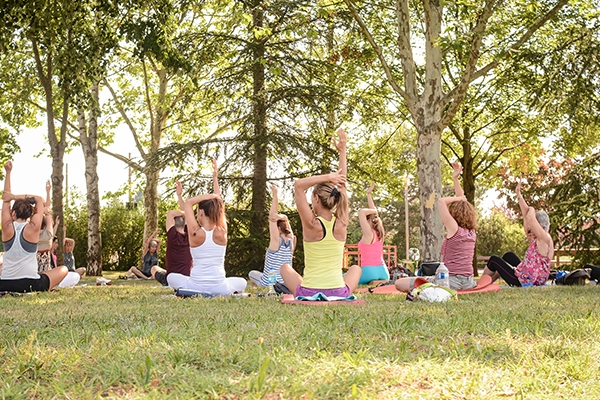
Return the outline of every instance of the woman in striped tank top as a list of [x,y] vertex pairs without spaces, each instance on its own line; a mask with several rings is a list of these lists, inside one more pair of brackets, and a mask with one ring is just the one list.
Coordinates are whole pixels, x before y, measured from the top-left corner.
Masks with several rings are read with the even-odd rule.
[[[294,186],[294,193],[299,215],[301,219],[305,258],[304,277],[300,276],[289,264],[284,264],[279,271],[286,285],[295,296],[311,296],[319,292],[329,296],[347,297],[356,289],[361,275],[361,269],[357,266],[351,267],[346,274],[342,276],[343,256],[348,224],[348,200],[345,187],[347,173],[346,158],[346,136],[344,130],[340,128],[338,132],[339,141],[333,141],[339,153],[339,170],[334,173],[303,178],[295,181]],[[305,191],[312,187],[312,204],[312,209],[308,202]]]
[[254,270],[250,271],[249,276],[252,283],[258,286],[269,286],[268,278],[271,269],[276,276],[278,283],[285,284],[280,274],[280,269],[283,264],[287,264],[292,265],[293,252],[296,245],[296,238],[293,234],[290,224],[286,215],[282,214],[278,214],[278,189],[273,185],[271,185],[272,197],[272,202],[269,217],[269,223],[270,243],[265,255],[264,272]]
[[[473,276],[473,261],[476,239],[475,229],[477,225],[475,208],[468,202],[458,179],[462,171],[462,166],[458,163],[453,163],[453,182],[456,196],[438,198],[438,208],[446,230],[446,236],[442,244],[442,260],[448,269],[450,276],[450,288],[454,290],[470,289],[476,286]],[[415,278],[404,278],[396,280],[396,288],[401,291],[409,291],[413,286]],[[434,277],[425,277],[432,281]]]

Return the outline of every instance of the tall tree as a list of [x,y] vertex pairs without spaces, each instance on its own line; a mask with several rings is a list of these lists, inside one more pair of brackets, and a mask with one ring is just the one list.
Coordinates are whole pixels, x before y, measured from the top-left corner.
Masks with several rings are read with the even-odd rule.
[[[537,2],[533,8],[529,2],[507,2],[494,0],[450,3],[428,0],[413,4],[406,0],[397,0],[393,9],[382,3],[372,4],[349,0],[344,0],[346,6],[377,55],[382,69],[391,87],[405,102],[418,135],[417,142],[417,170],[421,208],[421,249],[425,259],[439,259],[443,234],[443,226],[436,208],[435,198],[440,196],[442,191],[440,158],[442,132],[450,124],[461,107],[470,85],[475,81],[492,73],[495,68],[508,61],[529,41],[531,37],[567,4],[568,0]],[[459,70],[446,69],[448,50],[452,46],[464,47],[464,59]],[[458,25],[463,26],[465,31],[452,31],[444,28]],[[451,75],[457,83],[453,85]]]
[[[79,2],[59,1],[24,2],[4,3],[2,9],[2,14],[9,30],[4,32],[4,37],[10,38],[7,48],[14,54],[28,54],[22,60],[20,67],[24,77],[32,77],[34,71],[36,82],[31,81],[23,87],[31,88],[30,96],[35,99],[42,99],[44,106],[39,106],[45,111],[46,117],[47,133],[52,159],[52,210],[54,215],[63,218],[63,157],[67,142],[68,119],[72,104],[72,96],[81,89],[82,80],[79,72],[76,54],[78,47],[76,28],[77,22],[85,19],[87,9]],[[63,230],[58,230],[59,243],[63,243]],[[57,252],[60,262],[62,259],[62,245]],[[56,119],[62,121],[58,130],[55,123]]]
[[133,11],[121,29],[125,36],[118,61],[111,66],[113,74],[101,82],[110,94],[110,99],[103,112],[107,115],[107,122],[113,129],[120,124],[124,125],[131,135],[139,156],[132,159],[129,155],[110,151],[101,145],[99,150],[122,161],[144,177],[145,236],[158,228],[158,189],[160,172],[171,159],[163,163],[151,162],[165,138],[178,143],[184,136],[191,137],[204,131],[206,122],[202,101],[205,91],[201,85],[215,58],[221,52],[206,40],[206,30],[210,28],[212,19],[202,1],[177,1],[163,0],[149,3]]
[[[92,115],[89,135],[86,128],[82,110],[88,106],[96,110],[98,99],[97,87],[91,88],[105,73],[108,56],[117,43],[116,32],[110,19],[123,10],[129,10],[125,4],[114,2],[89,0],[77,2],[42,2],[37,5],[27,4],[13,8],[7,6],[3,10],[10,18],[11,32],[3,31],[12,38],[7,50],[18,63],[14,70],[30,78],[18,93],[25,93],[15,98],[15,102],[20,101],[31,110],[42,110],[46,115],[53,170],[53,213],[62,217],[63,208],[62,181],[63,157],[67,144],[68,130],[80,131],[78,139],[82,142],[86,165],[86,183],[88,195],[88,273],[92,275],[102,274],[98,183],[97,174],[97,152],[94,135],[97,127],[96,112]],[[63,230],[58,230],[59,243],[63,243]],[[68,121],[76,118],[79,113],[79,126]],[[60,125],[60,132],[54,127],[57,121]],[[58,108],[62,109],[60,115],[54,111]],[[59,245],[59,257],[63,249]]]

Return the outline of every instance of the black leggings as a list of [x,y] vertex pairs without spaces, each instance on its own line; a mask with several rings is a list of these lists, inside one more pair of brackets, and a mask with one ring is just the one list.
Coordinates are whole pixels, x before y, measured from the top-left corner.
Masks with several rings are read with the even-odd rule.
[[515,253],[509,252],[504,254],[502,258],[495,255],[491,256],[487,264],[487,268],[491,271],[498,272],[501,278],[510,286],[522,286],[515,274],[515,267],[519,265],[521,261],[519,257]]

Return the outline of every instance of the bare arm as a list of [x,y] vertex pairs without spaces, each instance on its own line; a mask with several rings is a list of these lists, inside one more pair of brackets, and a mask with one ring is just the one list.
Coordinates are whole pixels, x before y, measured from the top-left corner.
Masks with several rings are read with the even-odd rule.
[[14,197],[11,192],[11,180],[12,162],[8,160],[4,165],[5,170],[5,174],[4,189],[2,197],[3,201],[2,212],[1,219],[2,217],[2,240],[7,241],[11,239],[14,235],[14,228],[12,223],[11,208],[11,201]]
[[218,167],[216,159],[212,159],[213,175],[213,193],[219,196],[221,196],[220,185],[219,187],[218,176]]
[[306,233],[306,230],[315,229],[321,230],[320,224],[315,224],[317,221],[306,198],[306,190],[320,183],[331,182],[340,187],[345,185],[346,177],[341,174],[341,170],[334,173],[327,174],[308,177],[296,180],[294,183],[294,195],[297,207],[301,220],[304,233]]
[[[337,132],[338,136],[338,140],[333,140],[335,146],[339,153],[339,162],[338,169],[345,178],[347,175],[347,154],[346,145],[347,147],[346,139],[347,139],[345,131],[343,128],[339,128]],[[338,190],[346,192],[345,179],[344,184],[339,186]]]
[[453,202],[462,200],[466,201],[466,198],[463,194],[462,196],[446,197],[438,199],[438,207],[442,220],[447,231],[446,237],[452,237],[457,232],[458,228],[458,224],[454,218],[453,218],[448,209],[448,204]]
[[39,239],[39,235],[42,219],[44,216],[44,199],[40,196],[34,196],[36,204],[36,213],[31,216],[30,221],[25,227],[23,231],[23,236],[25,240],[32,243],[36,243]]
[[279,230],[277,224],[277,222],[280,217],[278,213],[278,192],[277,188],[273,185],[271,185],[270,188],[272,192],[272,201],[269,216],[269,233],[270,239],[269,250],[275,251],[279,248],[280,236]]
[[181,182],[177,181],[176,182],[176,191],[177,199],[180,210],[184,211],[184,205],[185,203],[182,197],[182,186]]
[[378,215],[377,210],[373,208],[364,208],[359,210],[358,217],[359,215],[359,220],[362,232],[362,240],[364,244],[369,244],[373,242],[373,228],[371,224],[366,217],[373,214]]
[[372,192],[374,188],[375,184],[373,181],[370,186],[367,190],[366,195],[369,209],[376,209],[376,207],[372,198]]
[[176,217],[185,217],[185,213],[183,211],[179,210],[171,210],[167,212],[166,225],[166,232],[167,232],[175,225],[175,221],[174,221]]
[[552,239],[549,233],[541,226],[537,220],[536,216],[536,212],[533,207],[529,207],[527,214],[523,217],[528,227],[531,231],[536,237],[538,242],[538,252],[542,255],[552,258],[554,254],[554,247]]
[[149,244],[151,240],[155,239],[156,235],[157,235],[159,230],[158,231],[158,227],[150,236],[145,239],[143,246],[143,253],[145,254],[149,249]]
[[453,170],[453,183],[455,192],[455,196],[458,197],[464,196],[464,192],[460,183],[459,180],[460,175],[463,169],[462,165],[457,162],[456,162],[452,164]]
[[[54,222],[52,230],[53,234],[55,237],[58,230],[58,226],[60,225],[60,216],[57,215]],[[51,221],[51,215],[48,215],[48,218],[49,216]]]
[[520,178],[517,184],[516,191],[518,201],[522,216],[523,216],[523,225],[525,233],[526,234],[527,234],[529,229],[529,225],[526,217],[529,211],[529,207],[525,200],[524,199],[521,193],[521,181]]
[[206,194],[197,196],[187,199],[184,203],[184,210],[186,223],[188,228],[188,232],[193,236],[199,228],[198,223],[194,214],[193,206],[201,201],[219,197],[214,194]]

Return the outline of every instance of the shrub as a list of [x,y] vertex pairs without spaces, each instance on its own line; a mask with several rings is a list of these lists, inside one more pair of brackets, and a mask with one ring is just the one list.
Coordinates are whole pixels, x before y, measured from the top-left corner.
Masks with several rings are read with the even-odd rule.
[[485,256],[497,255],[501,256],[506,252],[510,251],[516,253],[519,257],[523,257],[528,246],[521,223],[509,219],[499,209],[493,209],[491,215],[484,218],[479,218],[477,233],[477,249],[478,255]]

